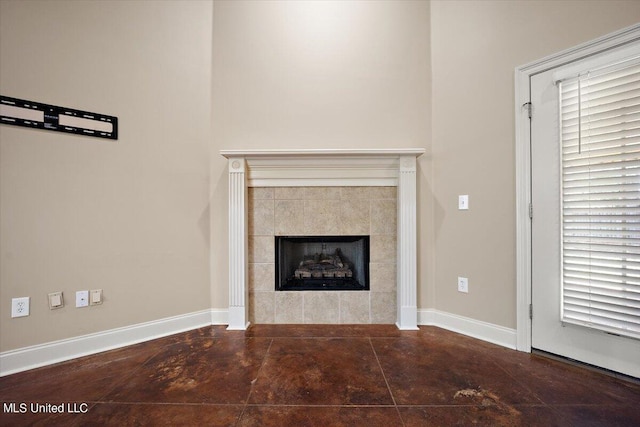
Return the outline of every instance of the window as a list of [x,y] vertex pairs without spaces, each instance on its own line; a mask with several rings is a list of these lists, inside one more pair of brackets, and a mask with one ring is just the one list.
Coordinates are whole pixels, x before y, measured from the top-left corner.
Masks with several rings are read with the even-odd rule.
[[617,334],[640,338],[640,58],[581,73],[577,76],[559,82],[562,185],[562,292],[561,317],[563,322],[579,324]]

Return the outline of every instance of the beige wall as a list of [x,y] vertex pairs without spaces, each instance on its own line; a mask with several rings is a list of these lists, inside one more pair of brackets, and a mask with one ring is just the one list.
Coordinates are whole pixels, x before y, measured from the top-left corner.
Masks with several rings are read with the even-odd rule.
[[[422,147],[430,149],[430,56],[429,3],[421,1],[392,1],[322,2],[279,1],[231,2],[214,2],[213,43],[213,100],[214,152],[220,149],[283,148],[365,148]],[[226,307],[228,303],[227,285],[224,271],[227,267],[227,191],[226,164],[221,156],[213,154],[212,179],[214,197],[219,203],[212,205],[214,222],[211,228],[222,234],[213,237],[212,259],[220,266],[212,285],[212,307]],[[429,196],[430,192],[428,155],[420,158],[420,226],[424,237],[428,235]],[[421,267],[429,263],[427,237],[421,239]],[[420,274],[430,271],[421,268]]]
[[[227,308],[227,168],[218,150],[236,148],[359,148],[424,147],[428,153],[419,158],[418,209],[419,308],[434,308],[511,328],[515,327],[514,67],[632,24],[640,19],[640,2],[502,2],[409,1],[301,2],[4,1],[0,1],[0,88],[1,94],[114,115],[120,118],[120,140],[106,141],[0,125],[0,351],[210,308]],[[104,306],[78,309],[71,306],[75,290],[104,288]],[[9,302],[12,297],[32,296],[32,316],[10,320]],[[55,312],[46,309],[46,293],[64,290],[68,306]],[[470,294],[456,292],[456,276],[469,276]],[[469,194],[471,211],[457,211],[457,194]],[[581,21],[573,18],[578,4]]]
[[[0,91],[4,95],[118,116],[120,139],[113,141],[0,125],[0,351],[36,344],[209,308],[209,164],[211,133],[211,34],[212,6],[210,2],[90,1],[0,1]],[[79,309],[74,308],[75,290],[104,289],[104,305]],[[24,318],[10,319],[11,297],[31,296],[31,316]],[[64,291],[66,307],[51,312],[47,305],[47,292]]]
[[[537,2],[495,1],[470,2],[434,1],[431,5],[432,38],[433,138],[435,204],[435,300],[429,304],[440,310],[511,328],[516,328],[515,223],[514,68],[628,26],[640,21],[640,2],[591,1],[541,1]],[[457,197],[460,193],[470,195],[470,211],[457,211]],[[469,277],[469,294],[457,293],[456,282],[459,275]]]

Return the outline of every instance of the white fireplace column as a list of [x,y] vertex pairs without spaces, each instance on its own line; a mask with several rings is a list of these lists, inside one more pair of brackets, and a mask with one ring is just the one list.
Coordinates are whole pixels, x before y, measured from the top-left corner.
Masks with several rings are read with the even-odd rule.
[[220,154],[228,159],[229,175],[229,297],[228,330],[244,330],[249,326],[248,307],[248,234],[247,187],[343,186],[396,186],[398,211],[397,244],[397,328],[405,330],[417,330],[417,187],[416,158],[424,153],[425,149],[415,148],[399,149],[309,149],[287,150],[222,150]]
[[246,178],[246,163],[243,157],[230,157],[228,162],[229,168],[229,297],[228,330],[244,330],[249,326],[248,315],[248,295],[247,276],[248,254],[248,240],[247,236],[248,224],[246,212],[247,195]]
[[417,197],[416,172],[416,156],[401,156],[400,160],[397,191],[398,195],[397,204],[398,208],[397,225],[398,229],[397,250],[397,327],[402,330],[417,330],[417,234],[416,202]]

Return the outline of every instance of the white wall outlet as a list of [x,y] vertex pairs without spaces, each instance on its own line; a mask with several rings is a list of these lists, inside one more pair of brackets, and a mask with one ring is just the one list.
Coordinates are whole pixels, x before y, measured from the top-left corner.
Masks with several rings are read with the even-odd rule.
[[56,292],[52,293],[49,293],[48,296],[49,307],[51,310],[61,308],[65,305],[64,304],[63,296],[62,292]]
[[12,300],[11,313],[11,317],[14,318],[20,317],[29,316],[30,312],[30,297],[22,297],[18,298],[13,298]]
[[98,305],[102,304],[102,289],[98,289],[96,290],[91,290],[89,294],[89,304],[93,306],[94,305]]
[[87,290],[83,291],[77,291],[76,294],[76,308],[85,307],[89,306],[89,292],[90,291]]
[[464,277],[458,277],[458,290],[459,292],[468,293],[468,278]]
[[461,210],[468,210],[469,208],[469,196],[467,195],[459,195],[458,205],[458,209]]

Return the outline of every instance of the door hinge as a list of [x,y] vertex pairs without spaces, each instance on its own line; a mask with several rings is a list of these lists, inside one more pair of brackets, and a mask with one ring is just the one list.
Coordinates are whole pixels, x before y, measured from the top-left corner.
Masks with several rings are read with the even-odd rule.
[[529,218],[532,219],[533,217],[533,207],[531,202],[529,205]]
[[532,319],[533,317],[533,315],[532,304],[529,304],[529,318]]
[[526,102],[528,103],[523,104],[523,107],[527,109],[528,118],[531,119],[532,117],[532,103],[530,102]]

